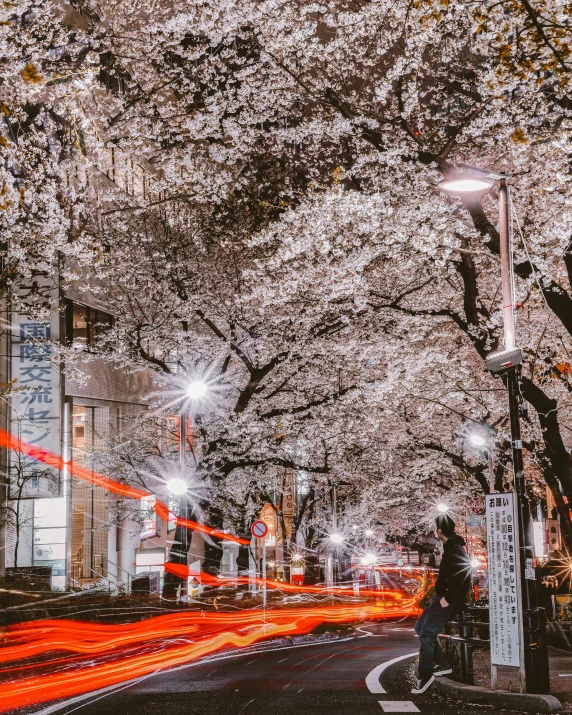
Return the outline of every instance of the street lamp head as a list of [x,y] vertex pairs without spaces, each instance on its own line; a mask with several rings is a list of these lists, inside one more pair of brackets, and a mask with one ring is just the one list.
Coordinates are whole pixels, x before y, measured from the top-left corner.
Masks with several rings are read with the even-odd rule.
[[187,396],[191,399],[199,399],[205,396],[207,392],[207,387],[206,383],[201,380],[197,380],[190,383],[187,388]]
[[368,528],[365,532],[365,536],[368,537],[374,536],[372,535],[374,534],[373,530],[369,529]]
[[366,553],[361,559],[362,565],[366,566],[370,566],[376,563],[376,558],[375,554],[370,553]]
[[461,165],[450,169],[439,184],[439,188],[450,193],[467,193],[480,192],[488,190],[494,185],[495,179],[502,178],[502,176],[485,170],[465,165]]
[[180,495],[184,494],[187,490],[187,484],[185,480],[178,478],[172,478],[167,483],[167,487],[170,493],[174,495]]
[[479,564],[479,561],[476,559],[472,559],[471,564],[471,565],[474,569],[478,568]]
[[479,447],[483,446],[486,442],[486,441],[481,435],[477,434],[472,434],[470,437],[472,444],[478,447]]
[[448,505],[441,503],[437,505],[437,510],[441,513],[445,513],[450,510],[449,509]]
[[338,533],[334,533],[330,535],[330,540],[335,544],[339,544],[343,543],[344,539],[342,535]]
[[439,187],[443,190],[452,193],[466,193],[481,192],[490,189],[495,183],[491,180],[473,178],[465,177],[467,178],[459,178],[447,179],[439,183]]

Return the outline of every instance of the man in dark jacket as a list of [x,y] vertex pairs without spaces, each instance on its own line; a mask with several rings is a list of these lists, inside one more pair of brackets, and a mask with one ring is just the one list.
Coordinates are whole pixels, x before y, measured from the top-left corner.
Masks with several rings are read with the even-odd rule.
[[436,594],[415,624],[415,630],[420,640],[420,649],[417,684],[411,689],[412,694],[421,694],[429,688],[436,676],[448,674],[452,672],[445,656],[438,643],[437,637],[451,617],[456,607],[464,602],[471,580],[471,567],[465,548],[465,542],[455,531],[455,521],[445,513],[436,518],[437,536],[444,543],[443,554],[435,587]]

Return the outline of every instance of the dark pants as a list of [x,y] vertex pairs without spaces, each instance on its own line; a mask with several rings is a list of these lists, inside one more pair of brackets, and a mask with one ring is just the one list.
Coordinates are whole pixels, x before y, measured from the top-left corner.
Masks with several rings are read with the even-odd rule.
[[418,673],[421,680],[430,677],[433,671],[433,663],[443,667],[449,667],[447,660],[438,643],[437,635],[444,629],[455,607],[451,604],[444,608],[440,605],[440,597],[435,596],[420,616],[415,625],[415,629],[420,641],[420,649]]

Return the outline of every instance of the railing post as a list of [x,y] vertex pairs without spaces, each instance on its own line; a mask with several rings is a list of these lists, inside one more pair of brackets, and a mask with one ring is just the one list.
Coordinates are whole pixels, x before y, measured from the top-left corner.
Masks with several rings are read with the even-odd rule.
[[[473,656],[473,643],[460,642],[462,682],[469,685],[474,685]],[[470,613],[462,609],[460,612],[460,618],[459,633],[462,638],[472,638],[472,627],[461,624],[465,621],[470,620]]]

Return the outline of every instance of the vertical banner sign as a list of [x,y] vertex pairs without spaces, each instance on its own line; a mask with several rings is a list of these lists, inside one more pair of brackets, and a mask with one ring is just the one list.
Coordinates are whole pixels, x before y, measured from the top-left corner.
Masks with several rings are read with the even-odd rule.
[[291,472],[285,472],[283,479],[283,485],[282,489],[283,495],[282,510],[288,537],[290,537],[292,529],[292,523],[295,512],[295,487],[294,474]]
[[512,493],[489,495],[486,499],[487,540],[489,573],[490,646],[491,650],[491,664],[519,667],[520,663],[519,621],[521,612],[518,573],[518,547],[514,497]]
[[[32,285],[26,288],[30,297],[45,296],[45,300],[52,308],[52,317],[50,322],[43,323],[21,314],[12,314],[11,363],[14,394],[11,400],[11,432],[14,436],[39,449],[61,455],[61,417],[60,368],[55,359],[53,343],[59,341],[59,319],[57,291],[53,289],[53,281],[41,275],[35,278]],[[10,457],[10,498],[57,497],[60,493],[60,473],[29,458],[12,453]]]
[[140,501],[141,505],[141,517],[142,527],[140,537],[141,540],[143,540],[157,536],[157,516],[155,511],[156,499],[156,495],[148,495],[150,496],[141,497]]

